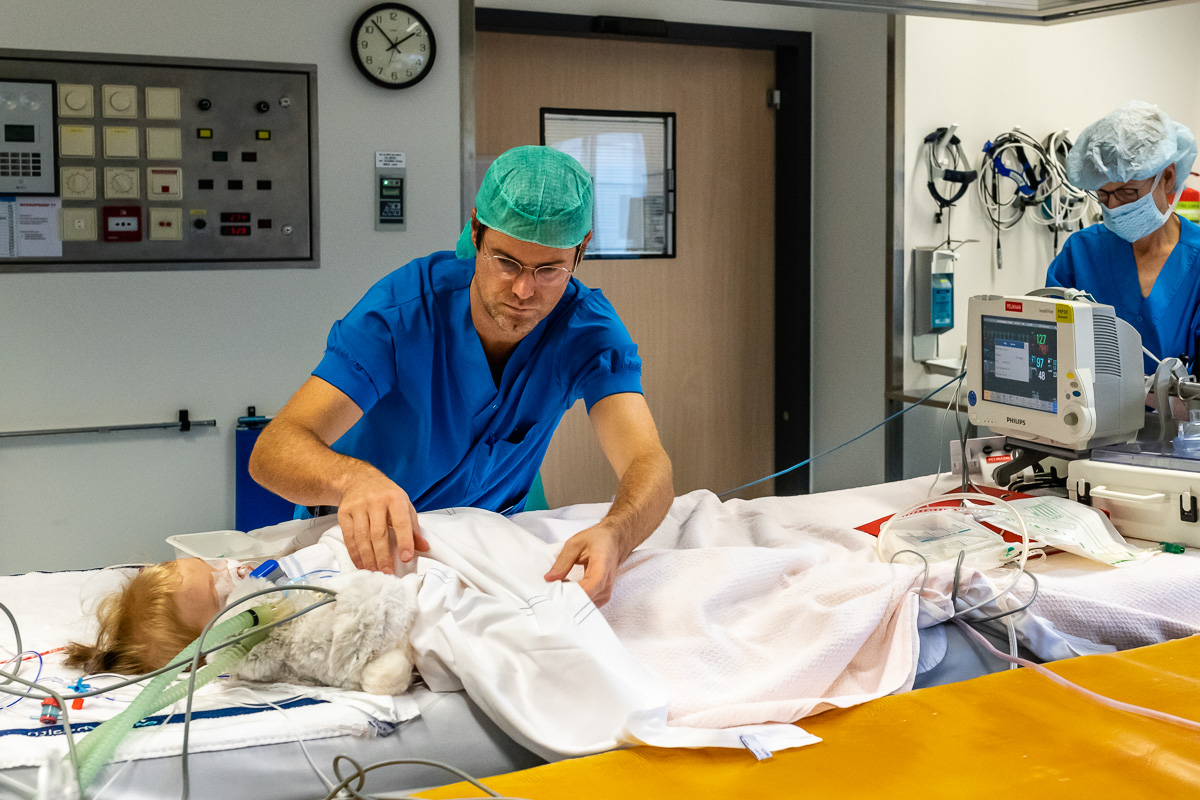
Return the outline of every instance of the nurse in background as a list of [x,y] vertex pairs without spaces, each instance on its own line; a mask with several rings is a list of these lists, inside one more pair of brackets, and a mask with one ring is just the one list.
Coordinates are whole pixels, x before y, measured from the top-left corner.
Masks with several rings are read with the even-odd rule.
[[[1200,227],[1172,212],[1198,152],[1193,132],[1154,106],[1136,100],[1085,128],[1067,157],[1067,177],[1074,186],[1093,193],[1102,207],[1103,222],[1072,234],[1049,268],[1045,285],[1085,290],[1101,303],[1112,305],[1117,314],[1140,332],[1143,346],[1160,358],[1184,356],[1190,366],[1196,357],[1200,332]],[[1147,357],[1146,370],[1150,375],[1157,365]]]

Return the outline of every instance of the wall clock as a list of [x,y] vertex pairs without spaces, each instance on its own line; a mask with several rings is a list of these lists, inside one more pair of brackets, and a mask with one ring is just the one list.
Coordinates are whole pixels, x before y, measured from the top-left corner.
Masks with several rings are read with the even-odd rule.
[[375,84],[392,89],[402,89],[416,84],[427,76],[435,60],[436,46],[433,30],[422,16],[412,8],[398,3],[383,3],[366,10],[352,26],[350,41],[353,58],[360,72]]

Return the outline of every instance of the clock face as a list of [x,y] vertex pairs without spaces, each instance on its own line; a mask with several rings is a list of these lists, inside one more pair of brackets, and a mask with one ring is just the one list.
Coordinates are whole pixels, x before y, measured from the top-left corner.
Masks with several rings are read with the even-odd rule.
[[351,46],[357,68],[369,79],[380,86],[396,89],[408,87],[422,80],[428,73],[435,59],[436,47],[433,32],[423,17],[413,9],[397,3],[383,3],[369,9],[360,16],[351,30]]

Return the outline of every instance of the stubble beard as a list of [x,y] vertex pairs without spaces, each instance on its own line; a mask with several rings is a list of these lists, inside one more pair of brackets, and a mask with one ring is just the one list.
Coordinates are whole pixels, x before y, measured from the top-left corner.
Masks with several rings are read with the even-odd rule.
[[502,301],[495,299],[484,299],[484,307],[488,315],[499,328],[506,334],[524,336],[531,332],[541,320],[541,317],[529,318],[512,315],[506,309]]

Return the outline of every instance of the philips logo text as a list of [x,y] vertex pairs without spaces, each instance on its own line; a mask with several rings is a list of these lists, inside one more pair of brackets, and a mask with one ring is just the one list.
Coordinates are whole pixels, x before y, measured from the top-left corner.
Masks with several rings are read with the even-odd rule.
[[1026,421],[1023,419],[1019,419],[1010,417],[1006,417],[1006,421],[1011,424],[1022,425],[1022,426],[1026,425]]

